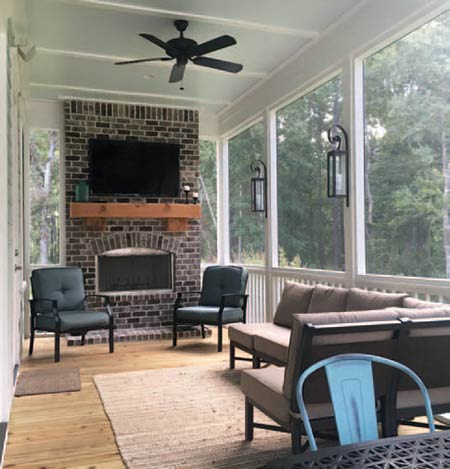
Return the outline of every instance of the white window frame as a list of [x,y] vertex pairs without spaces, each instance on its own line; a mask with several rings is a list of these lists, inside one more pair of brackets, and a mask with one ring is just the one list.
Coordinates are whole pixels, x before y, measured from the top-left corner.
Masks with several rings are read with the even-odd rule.
[[[441,300],[449,296],[450,279],[443,279],[366,274],[364,161],[365,156],[364,139],[364,110],[363,65],[364,59],[414,31],[446,11],[450,6],[450,2],[436,2],[437,6],[425,5],[362,46],[345,55],[334,65],[316,75],[296,89],[265,108],[220,137],[219,142],[219,157],[218,186],[220,202],[219,216],[218,251],[223,255],[219,258],[222,263],[229,263],[228,166],[228,141],[263,118],[265,135],[265,157],[267,163],[268,193],[268,217],[266,223],[266,264],[264,269],[248,266],[250,273],[264,271],[266,278],[266,319],[270,320],[275,304],[273,277],[294,278],[308,282],[315,281],[352,287],[357,287],[389,291],[406,291],[414,295],[424,295],[426,299],[436,294]],[[343,126],[349,133],[350,175],[350,206],[344,208],[345,272],[300,268],[280,268],[278,264],[278,219],[276,195],[277,194],[276,111],[304,96],[339,74],[342,74],[343,106]]]

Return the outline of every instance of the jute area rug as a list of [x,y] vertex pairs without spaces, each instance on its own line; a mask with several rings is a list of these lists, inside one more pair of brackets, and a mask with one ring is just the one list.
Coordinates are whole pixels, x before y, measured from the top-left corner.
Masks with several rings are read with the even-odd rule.
[[81,387],[79,368],[62,368],[56,367],[52,368],[24,371],[20,373],[17,382],[15,392],[15,396],[21,396],[41,394],[79,391]]
[[[288,434],[255,429],[254,440],[249,443],[244,440],[244,396],[240,389],[240,371],[228,370],[222,363],[220,366],[172,368],[95,376],[94,380],[115,434],[116,440],[124,462],[128,468],[181,468],[185,469],[222,468],[259,468],[271,459],[290,454],[290,438]],[[255,422],[270,422],[262,414],[255,410]]]

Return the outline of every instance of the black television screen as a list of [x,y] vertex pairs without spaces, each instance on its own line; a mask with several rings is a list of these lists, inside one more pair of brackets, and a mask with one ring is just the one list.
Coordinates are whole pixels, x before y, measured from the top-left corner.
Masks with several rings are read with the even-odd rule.
[[89,144],[90,176],[89,182],[92,195],[131,195],[165,197],[177,197],[179,193],[179,162],[180,146],[175,144],[167,144],[144,142],[101,139],[90,139]]

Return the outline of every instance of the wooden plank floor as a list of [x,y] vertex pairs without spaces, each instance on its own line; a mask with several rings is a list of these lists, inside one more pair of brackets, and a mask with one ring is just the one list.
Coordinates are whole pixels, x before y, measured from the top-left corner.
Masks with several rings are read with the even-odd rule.
[[29,469],[34,468],[107,469],[124,467],[114,439],[113,433],[92,379],[95,374],[151,369],[156,368],[188,366],[228,361],[228,343],[224,347],[224,351],[219,354],[216,350],[216,338],[214,333],[212,338],[179,339],[177,349],[171,348],[171,340],[123,343],[116,343],[115,354],[109,354],[107,344],[87,345],[83,347],[68,347],[62,344],[61,351],[61,362],[56,365],[53,361],[53,340],[49,338],[36,339],[34,356],[23,360],[21,370],[51,367],[80,367],[82,386],[81,392],[19,397],[14,399],[10,421],[9,434],[5,457],[4,468],[18,468]]
[[[177,348],[173,349],[170,341],[118,343],[114,354],[107,353],[107,344],[87,345],[83,347],[69,347],[62,345],[61,353],[62,361],[56,365],[53,361],[53,340],[49,338],[36,339],[33,358],[25,357],[20,370],[52,367],[76,366],[80,368],[82,387],[80,392],[21,397],[14,399],[11,416],[8,441],[5,458],[4,468],[43,469],[63,468],[70,469],[107,469],[124,467],[116,446],[113,433],[92,379],[95,374],[142,370],[156,368],[188,366],[228,361],[228,343],[224,347],[224,351],[220,354],[216,352],[216,334],[211,338],[203,339],[180,339]],[[424,431],[408,427],[402,427],[401,434]],[[249,367],[248,362],[238,362],[240,367]]]

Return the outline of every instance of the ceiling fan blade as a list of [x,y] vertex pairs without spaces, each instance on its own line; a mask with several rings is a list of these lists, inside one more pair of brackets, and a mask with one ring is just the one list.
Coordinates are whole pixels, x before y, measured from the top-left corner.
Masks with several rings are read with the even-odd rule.
[[192,58],[192,62],[197,65],[216,69],[224,71],[233,73],[237,73],[241,71],[243,67],[241,64],[221,60],[208,57],[197,57],[193,59]]
[[236,40],[231,36],[227,35],[224,35],[211,40],[196,46],[191,56],[199,56],[225,48],[236,44]]
[[182,81],[184,75],[186,64],[187,63],[176,63],[173,67],[171,73],[169,81],[171,83]]
[[160,58],[154,58],[140,59],[123,61],[115,62],[115,65],[122,65],[139,63],[155,61],[164,61],[173,60],[172,58],[168,57],[162,57]]
[[161,40],[155,36],[150,34],[145,33],[141,33],[138,35],[149,41],[165,50],[169,55],[172,55],[177,54],[177,50],[169,44]]

